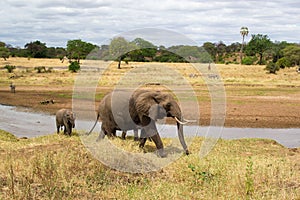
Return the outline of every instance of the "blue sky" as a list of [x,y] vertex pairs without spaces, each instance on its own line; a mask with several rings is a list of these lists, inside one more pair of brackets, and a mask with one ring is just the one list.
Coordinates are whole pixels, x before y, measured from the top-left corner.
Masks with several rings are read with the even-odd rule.
[[146,28],[164,29],[177,32],[191,39],[200,46],[206,41],[215,42],[222,41],[227,44],[235,42],[241,42],[241,37],[239,31],[242,26],[248,27],[250,32],[246,40],[247,41],[251,38],[251,34],[265,34],[269,36],[272,41],[284,41],[300,43],[300,0],[275,0],[269,1],[249,0],[245,1],[229,0],[208,1],[196,0],[186,0],[182,1],[176,0],[155,0],[143,1],[121,0],[116,1],[102,0],[67,0],[63,1],[57,0],[2,0],[0,3],[0,41],[16,46],[24,47],[26,43],[37,40],[46,43],[48,47],[53,46],[60,46],[65,47],[68,40],[81,38],[80,39],[99,45],[123,32]]

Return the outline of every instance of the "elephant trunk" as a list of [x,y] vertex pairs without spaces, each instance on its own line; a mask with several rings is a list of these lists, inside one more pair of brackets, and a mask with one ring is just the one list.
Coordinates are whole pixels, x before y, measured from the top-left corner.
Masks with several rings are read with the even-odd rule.
[[[183,124],[177,121],[178,136],[181,144],[182,146],[185,151],[186,155],[189,155],[189,151],[187,146],[185,142],[183,131]],[[181,120],[179,121],[182,121],[182,118],[180,117]]]

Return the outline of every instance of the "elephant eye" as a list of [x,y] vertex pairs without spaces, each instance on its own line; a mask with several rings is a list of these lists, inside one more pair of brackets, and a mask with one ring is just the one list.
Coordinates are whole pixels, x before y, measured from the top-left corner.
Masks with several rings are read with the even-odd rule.
[[166,105],[167,108],[170,108],[171,107],[171,103],[169,101]]

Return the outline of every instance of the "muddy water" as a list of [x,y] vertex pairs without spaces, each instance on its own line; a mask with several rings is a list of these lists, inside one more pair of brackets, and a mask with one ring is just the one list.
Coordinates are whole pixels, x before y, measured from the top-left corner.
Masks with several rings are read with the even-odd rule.
[[[56,132],[55,121],[55,116],[48,115],[43,113],[34,113],[29,110],[8,106],[0,105],[0,129],[7,131],[19,137],[26,137],[30,138],[54,133]],[[291,148],[300,147],[300,128],[282,129],[258,128],[229,128],[225,127],[221,129],[217,127],[184,126],[184,132],[186,136],[206,136],[208,133],[210,137],[219,137],[219,131],[222,130],[221,138],[226,139],[255,138],[259,138],[272,139],[287,147]],[[161,137],[176,137],[176,126],[170,125],[158,125],[158,130],[160,133]],[[90,121],[76,120],[76,125],[75,129],[80,130],[89,130],[93,126],[94,122]],[[94,131],[99,132],[101,127],[97,125]],[[133,135],[133,131],[129,131],[127,135]],[[117,132],[117,136],[122,133]]]

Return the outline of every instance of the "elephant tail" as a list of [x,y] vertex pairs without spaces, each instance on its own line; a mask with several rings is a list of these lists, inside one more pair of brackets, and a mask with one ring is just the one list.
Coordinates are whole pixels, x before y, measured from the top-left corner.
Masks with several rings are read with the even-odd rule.
[[98,113],[95,123],[89,132],[86,133],[86,135],[88,135],[92,132],[96,125],[99,119],[100,115]]

